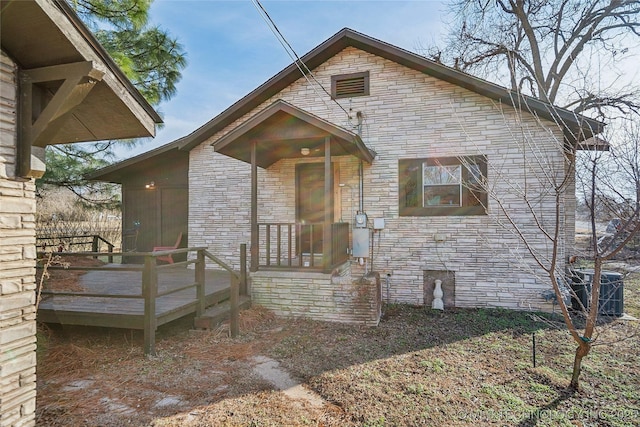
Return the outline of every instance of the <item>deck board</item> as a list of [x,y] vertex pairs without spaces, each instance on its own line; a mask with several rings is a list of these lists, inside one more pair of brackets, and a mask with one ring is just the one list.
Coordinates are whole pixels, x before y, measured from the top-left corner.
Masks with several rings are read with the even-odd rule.
[[[37,315],[39,321],[52,323],[131,328],[137,329],[142,328],[144,313],[144,299],[50,295],[43,295]],[[100,293],[120,295],[142,295],[142,271],[123,271],[115,268],[109,271],[90,271],[79,277],[79,284],[87,293]],[[156,313],[159,325],[195,311],[196,288],[179,291],[156,299]],[[228,295],[230,284],[229,272],[218,270],[205,270],[205,292],[208,305],[214,304]],[[162,269],[158,271],[158,292],[180,287],[195,282],[195,271],[182,267]]]

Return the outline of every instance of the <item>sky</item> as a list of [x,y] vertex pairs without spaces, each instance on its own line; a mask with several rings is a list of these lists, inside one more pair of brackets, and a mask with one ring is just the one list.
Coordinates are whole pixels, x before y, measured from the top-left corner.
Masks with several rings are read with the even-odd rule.
[[[220,113],[293,62],[265,22],[251,0],[222,1],[218,0],[155,0],[151,8],[151,23],[162,27],[181,42],[187,54],[188,63],[177,86],[177,93],[172,99],[159,105],[156,109],[163,117],[164,123],[153,140],[145,140],[135,148],[117,153],[120,159],[128,158],[168,143],[190,133]],[[346,27],[413,52],[438,42],[446,31],[445,23],[447,19],[445,2],[432,0],[396,1],[274,1],[262,0],[261,3],[298,55],[302,56],[337,32]]]

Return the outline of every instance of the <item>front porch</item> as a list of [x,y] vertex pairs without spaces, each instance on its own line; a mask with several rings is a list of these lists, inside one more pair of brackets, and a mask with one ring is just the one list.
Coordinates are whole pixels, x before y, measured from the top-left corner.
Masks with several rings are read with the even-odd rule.
[[349,223],[341,222],[330,224],[329,245],[324,245],[323,238],[324,224],[320,223],[258,223],[257,267],[252,271],[263,270],[311,271],[329,273],[349,260]]
[[[336,193],[341,183],[332,158],[350,156],[360,163],[372,163],[376,153],[367,148],[358,134],[322,119],[281,100],[277,100],[211,144],[216,152],[250,164],[251,208],[250,226],[251,234],[250,271],[255,272],[262,269],[297,271],[304,269],[329,273],[349,259],[349,224],[341,220],[337,223],[334,218],[343,216],[336,212]],[[282,182],[283,190],[275,195],[276,200],[259,199],[258,169],[269,170],[274,164],[284,160],[294,160],[287,164],[287,171],[281,174],[290,174],[294,169],[293,181]],[[291,207],[281,214],[282,221],[273,221],[274,205],[283,204]]]
[[[362,165],[373,161],[375,153],[367,148],[358,134],[309,113],[281,100],[277,100],[212,143],[215,152],[250,164],[250,276],[252,300],[281,315],[372,325],[378,324],[381,309],[380,280],[376,275],[361,277],[364,271],[352,274],[350,224],[342,218],[354,218],[356,180],[360,180],[358,188],[362,188]],[[342,206],[342,187],[351,189],[351,209]]]

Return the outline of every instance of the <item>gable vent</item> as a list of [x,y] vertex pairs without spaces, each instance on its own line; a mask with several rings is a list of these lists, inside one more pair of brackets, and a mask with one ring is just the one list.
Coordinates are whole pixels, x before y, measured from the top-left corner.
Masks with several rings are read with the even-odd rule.
[[340,98],[361,96],[365,96],[369,95],[369,72],[364,72],[360,73],[348,74],[332,76],[332,98]]

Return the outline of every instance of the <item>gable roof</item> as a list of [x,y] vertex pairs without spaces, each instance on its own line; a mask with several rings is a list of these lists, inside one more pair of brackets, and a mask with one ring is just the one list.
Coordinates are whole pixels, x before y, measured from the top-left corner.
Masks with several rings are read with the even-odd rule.
[[[420,72],[448,82],[505,104],[530,111],[548,119],[560,119],[571,132],[585,139],[601,132],[604,126],[601,122],[578,115],[568,110],[552,106],[535,98],[522,95],[497,85],[435,62],[421,56],[347,28],[340,31],[302,57],[301,59],[311,71],[347,47],[353,47],[395,62]],[[249,112],[300,78],[299,67],[294,63],[289,66],[208,122],[187,136],[173,142],[181,148],[189,150]]]
[[84,63],[94,68],[95,85],[47,143],[50,144],[154,136],[156,123],[162,123],[162,119],[128,79],[70,6],[63,0],[35,0],[23,1],[1,0],[1,34],[0,39],[2,50],[16,62],[22,71],[41,70],[44,75],[48,67]]
[[[301,60],[310,70],[314,69],[349,46],[387,59],[415,70],[464,88],[502,103],[537,114],[541,117],[559,121],[566,128],[565,135],[569,140],[576,140],[571,136],[576,134],[579,141],[584,141],[601,132],[605,126],[602,122],[579,115],[568,110],[552,106],[535,98],[520,94],[490,82],[478,78],[438,63],[416,54],[360,33],[348,28],[344,28],[303,56]],[[297,64],[293,63],[287,67],[218,115],[191,133],[165,145],[165,150],[176,148],[183,150],[190,150],[254,109],[296,81],[301,77]],[[128,165],[155,155],[155,150],[124,161]],[[99,173],[91,176],[98,178]]]
[[[371,164],[376,154],[365,146],[360,136],[348,130],[344,129],[281,100],[278,100],[218,140],[214,143],[215,151],[251,164],[249,145],[252,141],[257,143],[257,166],[267,168],[277,161],[285,157],[324,156],[324,140],[329,137],[331,154],[337,156],[350,154]],[[307,150],[307,154],[300,154],[303,148]]]

